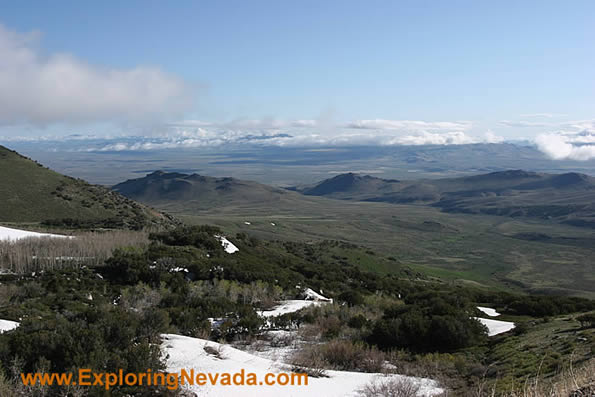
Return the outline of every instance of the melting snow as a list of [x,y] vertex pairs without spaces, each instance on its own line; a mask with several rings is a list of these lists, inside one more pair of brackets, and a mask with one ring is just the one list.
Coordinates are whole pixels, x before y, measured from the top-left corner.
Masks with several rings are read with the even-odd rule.
[[308,288],[304,291],[305,299],[307,300],[322,301],[329,302],[333,303],[333,299],[324,297],[320,294],[309,288]]
[[488,336],[492,336],[507,332],[515,328],[515,323],[511,322],[489,319],[480,318],[474,317],[488,328]]
[[483,307],[477,306],[477,309],[489,316],[492,317],[496,317],[500,315],[495,309],[487,307]]
[[[206,340],[171,334],[163,334],[162,350],[167,359],[167,372],[178,372],[182,369],[194,369],[196,373],[238,373],[243,370],[247,373],[255,373],[259,381],[264,379],[267,373],[289,372],[291,368],[231,347]],[[208,384],[204,386],[195,385],[187,387],[198,395],[207,395],[213,397],[236,395],[246,397],[273,397],[282,396],[295,397],[310,396],[341,397],[356,396],[359,389],[371,382],[392,379],[410,379],[420,386],[419,396],[433,396],[443,392],[434,380],[422,378],[407,377],[402,375],[389,375],[340,371],[329,371],[325,372],[328,377],[316,378],[308,377],[308,385],[294,386],[225,386]],[[219,353],[217,357],[204,351],[207,345]]]
[[16,328],[20,325],[20,323],[13,321],[8,320],[4,320],[0,319],[0,333],[1,333],[12,330]]
[[230,254],[237,252],[239,249],[225,237],[223,236],[216,235],[215,237],[219,239],[225,251]]
[[289,313],[295,312],[304,308],[314,305],[319,305],[323,302],[320,301],[308,300],[289,300],[285,301],[281,301],[279,305],[273,308],[272,310],[260,311],[258,314],[264,317],[273,317],[278,316]]
[[65,238],[72,238],[72,236],[56,235],[57,234],[41,233],[28,231],[10,228],[0,226],[0,241],[5,240],[14,241],[30,237],[42,237]]

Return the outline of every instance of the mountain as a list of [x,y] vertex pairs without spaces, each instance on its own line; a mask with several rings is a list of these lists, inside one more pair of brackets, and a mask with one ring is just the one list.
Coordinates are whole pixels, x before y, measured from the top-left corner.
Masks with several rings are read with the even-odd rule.
[[366,175],[360,175],[353,173],[345,173],[323,181],[314,185],[304,187],[300,189],[294,188],[303,194],[315,196],[325,196],[331,198],[344,199],[348,199],[355,196],[360,197],[364,197],[370,194],[374,196],[380,193],[388,193],[393,191],[398,188],[400,182],[397,180],[382,179]]
[[113,186],[113,190],[129,198],[161,208],[175,209],[182,206],[185,210],[200,210],[222,206],[236,205],[240,206],[258,203],[264,205],[277,203],[291,197],[299,197],[299,195],[284,189],[276,188],[254,182],[240,180],[228,177],[219,178],[192,174],[187,174],[172,172],[156,171],[141,178],[128,180]]
[[346,200],[384,202],[399,204],[411,203],[435,206],[445,212],[462,213],[480,213],[490,215],[552,219],[577,226],[595,227],[595,178],[578,173],[551,174],[531,172],[520,170],[503,171],[465,177],[430,180],[400,181],[377,178],[367,175],[363,176],[351,173],[339,175],[311,186],[292,188],[306,195],[321,196]]
[[152,226],[163,226],[175,223],[173,218],[131,200],[102,186],[95,185],[57,173],[32,160],[0,145],[0,208],[0,222],[19,223],[23,222],[36,223],[41,222],[48,225],[74,227],[112,227],[137,229]]

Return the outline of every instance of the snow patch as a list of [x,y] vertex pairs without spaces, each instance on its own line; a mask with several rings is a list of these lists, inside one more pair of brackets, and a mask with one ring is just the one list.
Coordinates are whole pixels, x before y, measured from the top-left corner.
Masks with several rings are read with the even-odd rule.
[[216,235],[215,237],[220,241],[225,251],[230,254],[231,254],[236,252],[240,250],[224,236]]
[[247,225],[251,225],[251,222],[245,221],[244,224]]
[[309,288],[308,288],[303,292],[303,296],[304,294],[306,300],[323,301],[332,303],[333,299],[325,297],[322,295]]
[[17,229],[9,228],[0,226],[0,241],[15,241],[26,238],[33,237],[39,238],[43,237],[60,238],[72,238],[72,236],[59,235],[55,234],[43,233],[34,232]]
[[[290,367],[231,347],[206,340],[171,334],[164,334],[161,348],[167,360],[167,372],[178,372],[183,369],[206,373],[238,373],[243,370],[247,373],[255,373],[259,380],[263,380],[267,373],[291,372]],[[275,397],[279,396],[298,397],[320,396],[329,397],[343,397],[356,396],[361,388],[373,381],[379,381],[393,379],[409,379],[420,386],[418,396],[432,396],[442,393],[443,389],[439,388],[436,381],[430,379],[409,377],[401,375],[390,375],[329,370],[326,373],[328,377],[316,378],[308,377],[308,385],[294,386],[224,386],[218,385],[188,386],[189,390],[199,395],[207,395],[213,397],[233,396],[254,397]],[[211,355],[205,351],[205,347],[209,347],[220,353],[220,358]]]
[[18,322],[7,320],[0,319],[0,333],[1,333],[15,329],[21,324]]
[[279,305],[270,310],[263,311],[259,311],[258,314],[263,317],[274,317],[289,313],[292,313],[313,305],[319,305],[323,302],[319,301],[309,300],[288,300],[279,302]]
[[495,317],[500,316],[500,313],[495,310],[495,309],[487,307],[483,307],[477,306],[477,309],[489,316],[491,317]]
[[515,328],[515,323],[511,322],[489,319],[480,318],[474,317],[475,319],[479,321],[488,328],[488,336],[492,336],[507,332]]

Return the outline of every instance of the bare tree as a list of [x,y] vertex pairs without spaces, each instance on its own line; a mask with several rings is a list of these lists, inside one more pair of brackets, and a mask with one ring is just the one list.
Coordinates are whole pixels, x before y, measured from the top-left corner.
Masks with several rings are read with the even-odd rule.
[[19,274],[45,270],[51,270],[67,266],[76,267],[83,265],[101,265],[110,257],[116,248],[126,246],[146,246],[148,242],[148,233],[137,231],[110,231],[106,232],[92,232],[82,233],[70,238],[39,238],[33,237],[15,241],[0,241],[0,272],[9,272]]

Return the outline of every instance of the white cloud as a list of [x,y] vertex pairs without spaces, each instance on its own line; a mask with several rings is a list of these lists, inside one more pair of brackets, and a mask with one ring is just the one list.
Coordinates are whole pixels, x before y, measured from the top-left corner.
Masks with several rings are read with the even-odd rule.
[[400,145],[456,145],[478,143],[477,139],[459,131],[453,131],[455,132],[433,133],[425,132],[415,135],[411,135],[399,136],[389,139],[386,144],[391,145],[399,144]]
[[484,135],[484,141],[487,143],[502,143],[505,139],[502,137],[497,135],[490,130],[487,130],[485,134]]
[[171,126],[176,127],[211,127],[224,129],[243,130],[277,130],[285,128],[313,128],[318,126],[318,121],[316,120],[305,119],[293,120],[283,120],[272,118],[266,118],[262,119],[237,119],[232,121],[215,123],[198,120],[184,120],[168,124]]
[[[364,130],[373,130],[375,132],[362,135],[375,144],[386,145],[443,145],[468,144],[480,142],[481,140],[466,134],[473,126],[472,122],[468,121],[447,121],[431,122],[415,120],[399,120],[371,119],[369,120],[356,120],[349,123],[344,127],[349,129]],[[352,139],[358,135],[347,135]]]
[[[299,127],[268,130],[262,127],[264,123],[254,122],[255,129],[230,129],[211,127],[180,127],[178,122],[170,131],[160,136],[142,139],[117,140],[98,148],[89,149],[97,151],[151,150],[245,144],[276,146],[315,146],[392,145],[445,145],[477,143],[485,141],[469,135],[462,131],[414,131],[380,130],[357,132],[351,129],[336,128],[332,131],[318,132],[316,128]],[[283,122],[283,125],[293,125],[295,122]]]
[[440,122],[432,122],[409,120],[397,120],[373,119],[371,120],[356,120],[346,125],[347,128],[360,129],[396,130],[407,131],[429,132],[432,131],[464,131],[468,130],[472,127],[472,123],[468,121],[460,121],[452,122],[448,121]]
[[297,147],[342,146],[366,145],[371,146],[412,145],[456,145],[482,143],[501,143],[504,139],[488,130],[483,136],[474,135],[471,130],[474,124],[467,121],[450,121],[432,122],[412,120],[359,120],[346,124],[332,125],[323,121],[308,119],[286,120],[270,119],[240,119],[228,122],[208,122],[200,120],[183,120],[171,123],[163,129],[150,136],[146,134],[136,134],[146,136],[123,136],[91,142],[84,150],[95,151],[141,151],[169,149],[208,147],[232,145],[290,146]]
[[144,122],[150,120],[156,120],[178,114],[187,109],[191,102],[189,91],[184,82],[153,67],[138,67],[130,69],[105,68],[91,65],[69,54],[54,54],[44,57],[36,47],[36,34],[22,34],[11,31],[0,25],[0,125],[21,124],[46,125],[59,122],[66,123],[108,121],[133,122]]
[[595,159],[595,136],[589,132],[584,132],[577,134],[559,133],[541,134],[536,137],[535,142],[539,150],[554,160],[574,160],[583,161]]
[[520,117],[527,118],[551,118],[567,116],[565,114],[557,113],[529,113],[527,114],[521,114]]
[[498,122],[500,123],[499,124],[509,127],[530,128],[539,128],[550,127],[554,124],[542,122],[517,121],[506,120],[502,120]]

